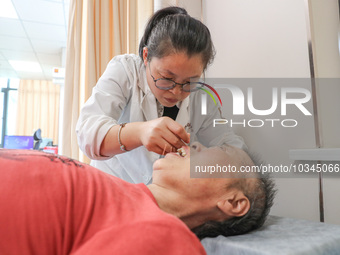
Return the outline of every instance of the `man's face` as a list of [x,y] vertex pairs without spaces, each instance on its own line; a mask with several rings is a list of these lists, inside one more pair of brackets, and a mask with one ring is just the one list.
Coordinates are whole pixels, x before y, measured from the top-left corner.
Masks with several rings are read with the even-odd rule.
[[226,165],[234,165],[239,169],[240,166],[244,161],[249,159],[246,153],[239,149],[231,146],[217,147],[205,147],[199,143],[193,143],[190,148],[188,146],[184,147],[187,155],[182,157],[175,153],[168,153],[165,158],[157,160],[154,164],[153,169],[153,183],[164,188],[178,192],[191,198],[195,198],[200,199],[216,197],[216,199],[225,193],[227,185],[237,181],[237,178],[227,178],[236,176],[228,173],[223,175],[224,178],[190,178],[190,167],[200,166],[201,167],[207,166]]

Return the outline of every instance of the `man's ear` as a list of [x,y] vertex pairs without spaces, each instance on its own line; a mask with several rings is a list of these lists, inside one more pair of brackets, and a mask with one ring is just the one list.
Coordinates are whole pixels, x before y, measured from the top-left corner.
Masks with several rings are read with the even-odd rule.
[[240,217],[244,215],[249,211],[250,207],[250,202],[247,197],[242,193],[244,192],[237,190],[234,194],[234,192],[227,197],[219,201],[218,200],[217,206],[223,213],[229,216],[234,217]]
[[147,65],[147,61],[148,49],[149,48],[145,47],[143,49],[143,58],[145,66]]

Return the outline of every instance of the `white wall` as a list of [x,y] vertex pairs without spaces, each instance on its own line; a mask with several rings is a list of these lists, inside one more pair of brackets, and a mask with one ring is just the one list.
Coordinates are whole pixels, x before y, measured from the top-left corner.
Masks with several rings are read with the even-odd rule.
[[[205,0],[203,4],[203,12],[204,22],[210,29],[217,53],[214,63],[207,72],[207,77],[230,78],[310,78],[310,73],[304,0]],[[288,157],[289,149],[314,148],[315,144],[313,117],[301,116],[301,112],[295,110],[291,117],[299,120],[299,126],[295,128],[260,128],[238,127],[233,130],[243,136],[251,150],[255,150],[262,155],[263,159],[268,163],[288,165],[293,162]],[[289,178],[277,178],[276,180],[279,191],[276,199],[276,203],[271,213],[275,215],[313,220],[319,220],[318,195],[318,181],[316,176],[309,178],[300,178],[306,176],[299,174]],[[340,98],[339,87],[334,87],[331,91],[327,88],[325,92],[318,88],[322,100],[319,111],[322,117],[321,121],[323,130],[327,130],[327,138],[323,137],[323,141],[327,141],[333,147],[340,147],[339,136],[336,130],[340,130],[340,120],[339,107]],[[324,179],[325,213],[326,222],[340,224],[338,198],[340,194],[340,182],[338,178]],[[256,92],[266,95],[271,88],[265,85],[256,87]],[[319,70],[328,70],[323,63],[329,62],[324,54],[322,63],[317,59],[320,63]],[[337,10],[333,7],[326,10],[327,16],[337,15]],[[337,0],[314,0],[325,5],[332,4]],[[268,106],[267,98],[263,96],[263,102],[259,102],[260,106]],[[333,73],[340,74],[338,66],[332,66]],[[230,118],[231,110],[224,106],[223,110]],[[289,87],[285,79],[281,87]],[[305,83],[301,86],[310,89],[310,84]],[[275,113],[273,117],[282,118],[279,113]],[[332,63],[336,65],[339,61],[337,57]],[[314,31],[312,36],[317,37],[320,36]],[[312,105],[308,103],[308,109],[312,111]],[[314,13],[319,10],[315,6]],[[221,95],[227,97],[222,90]],[[254,118],[249,115],[245,118]],[[323,30],[328,28],[321,26]],[[325,97],[324,92],[329,93]]]
[[[339,43],[338,32],[340,27],[339,23],[338,0],[310,0],[310,14],[312,21],[313,54],[315,61],[315,76],[319,78],[326,78],[333,77],[340,78],[340,68]],[[322,141],[322,145],[325,147],[340,147],[340,135],[338,135],[338,130],[340,130],[340,116],[339,112],[340,108],[340,102],[339,98],[340,92],[340,88],[339,84],[331,86],[321,81],[321,84],[317,87],[318,91],[318,97],[320,116],[320,129]]]
[[211,31],[217,51],[216,59],[213,66],[209,71],[209,75],[217,77],[243,77],[247,78],[266,77],[309,77],[307,38],[304,14],[304,8],[303,1],[297,0],[286,0],[288,1],[272,0],[227,0],[225,1],[213,0],[211,1],[205,1],[204,12],[204,21]]
[[335,77],[340,78],[340,63],[338,39],[339,23],[338,0],[310,0],[310,13],[312,21],[312,32],[314,47],[314,53],[316,65],[316,77]]
[[179,6],[185,8],[191,16],[196,18],[200,20],[202,15],[201,9],[202,10],[201,6],[203,2],[200,0],[155,0],[154,3],[154,10],[156,11],[162,8],[164,8],[170,6]]

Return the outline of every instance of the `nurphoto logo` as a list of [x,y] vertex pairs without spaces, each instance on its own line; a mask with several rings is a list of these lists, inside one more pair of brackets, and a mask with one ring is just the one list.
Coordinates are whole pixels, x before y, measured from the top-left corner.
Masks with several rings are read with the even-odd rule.
[[[305,106],[311,99],[311,93],[308,89],[296,87],[286,87],[276,88],[278,87],[271,88],[271,104],[269,108],[265,109],[256,109],[254,105],[254,97],[253,88],[248,87],[245,94],[238,86],[229,84],[215,84],[219,88],[227,89],[231,93],[232,99],[232,112],[233,116],[245,116],[245,109],[254,115],[259,116],[268,116],[274,113],[280,108],[280,116],[287,116],[287,106],[290,105],[297,108],[303,115],[308,116],[312,115],[310,111]],[[265,125],[265,123],[271,123],[272,128],[279,121],[283,127],[294,127],[298,125],[297,119],[268,119],[270,118],[263,119],[257,118],[259,119],[251,119],[239,121],[223,119],[214,119],[213,126],[227,124],[228,122],[230,126],[239,125],[253,127],[261,127]],[[201,95],[201,115],[207,115],[207,94],[214,100],[216,106],[216,101],[210,92],[203,89],[207,93]],[[213,87],[209,86],[210,89],[215,93],[219,100],[222,107],[222,101],[219,95]]]

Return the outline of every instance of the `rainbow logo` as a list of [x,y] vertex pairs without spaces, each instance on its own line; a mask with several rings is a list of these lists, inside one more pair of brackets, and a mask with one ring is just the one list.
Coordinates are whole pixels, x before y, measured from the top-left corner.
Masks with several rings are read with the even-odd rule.
[[[207,84],[204,84],[204,86],[208,87],[210,90],[214,92],[218,99],[222,107],[222,102],[220,97],[216,90],[211,86]],[[216,106],[217,104],[217,103],[214,97],[210,91],[206,89],[202,88],[198,88],[206,92],[213,100],[215,104]]]

